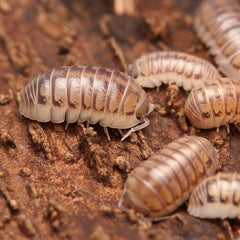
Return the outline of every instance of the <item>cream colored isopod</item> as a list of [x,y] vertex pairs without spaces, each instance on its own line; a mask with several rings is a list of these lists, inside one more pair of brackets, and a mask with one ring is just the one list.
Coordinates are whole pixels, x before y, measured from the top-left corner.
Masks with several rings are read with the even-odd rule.
[[19,109],[20,113],[26,117],[41,122],[46,122],[51,121],[55,123],[60,123],[66,120],[69,123],[87,121],[88,124],[96,124],[98,121],[102,125],[109,140],[110,140],[107,127],[122,129],[126,129],[131,128],[122,139],[123,140],[133,132],[144,128],[148,126],[150,122],[146,116],[153,110],[154,105],[149,102],[146,93],[133,78],[122,73],[117,70],[112,70],[100,67],[83,66],[59,67],[40,73],[30,82],[25,87]]
[[200,1],[200,5],[196,12],[194,19],[194,27],[196,32],[198,36],[210,49],[211,54],[215,55],[215,61],[219,66],[219,70],[223,73],[230,78],[234,78],[240,82],[240,14],[240,6],[238,2],[234,0],[203,0],[205,1]]
[[209,62],[202,58],[189,54],[183,52],[169,51],[157,51],[159,52],[154,52],[143,55],[135,60],[132,64],[129,65],[129,72],[138,82],[142,87],[151,88],[155,87],[159,88],[162,83],[168,84],[172,84],[174,83],[188,91],[190,90],[200,82],[207,78],[215,78],[220,76],[217,69]]

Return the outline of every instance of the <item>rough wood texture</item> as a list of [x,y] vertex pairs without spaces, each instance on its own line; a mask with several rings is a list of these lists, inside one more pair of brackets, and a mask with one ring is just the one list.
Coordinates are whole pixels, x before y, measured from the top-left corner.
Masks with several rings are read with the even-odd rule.
[[146,90],[150,100],[157,106],[149,117],[152,124],[143,130],[133,134],[126,141],[120,142],[119,132],[110,128],[112,140],[108,141],[102,128],[97,124],[87,130],[85,125],[70,124],[65,131],[65,124],[40,123],[26,119],[19,114],[19,93],[30,80],[41,71],[58,66],[82,64],[116,68],[126,72],[126,66],[136,58],[145,53],[162,49],[168,49],[182,51],[206,58],[213,62],[207,51],[197,38],[192,26],[192,15],[199,2],[187,0],[183,1],[174,0],[162,1],[137,1],[135,14],[131,16],[118,16],[114,14],[113,1],[43,0],[0,0],[0,82],[0,239],[30,239],[96,239],[100,240],[117,239],[232,239],[240,234],[239,220],[200,220],[187,214],[185,204],[181,207],[167,220],[153,224],[141,215],[131,211],[127,214],[120,211],[117,206],[128,173],[141,162],[168,143],[185,134],[194,134],[206,137],[216,146],[220,155],[219,171],[240,171],[239,151],[239,133],[232,125],[230,134],[226,134],[226,129],[222,126],[218,134],[215,129],[207,130],[196,130],[185,121],[183,106],[187,94],[174,85],[169,87],[162,85],[158,93],[156,89]]

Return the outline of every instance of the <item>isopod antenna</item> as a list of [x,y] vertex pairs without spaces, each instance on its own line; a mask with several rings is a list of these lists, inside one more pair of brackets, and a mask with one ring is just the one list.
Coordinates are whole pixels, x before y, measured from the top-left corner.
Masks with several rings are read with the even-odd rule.
[[143,120],[144,122],[142,124],[132,128],[127,132],[121,140],[122,141],[126,139],[128,137],[134,132],[138,131],[146,127],[150,124],[150,120],[148,118],[144,118]]

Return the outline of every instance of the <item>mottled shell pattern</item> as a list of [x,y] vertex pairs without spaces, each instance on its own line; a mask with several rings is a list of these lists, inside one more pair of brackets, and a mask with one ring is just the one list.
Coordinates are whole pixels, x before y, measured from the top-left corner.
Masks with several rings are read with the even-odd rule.
[[226,78],[219,78],[215,79],[210,79],[203,82],[198,86],[194,88],[188,96],[185,105],[185,113],[192,125],[198,128],[203,129],[208,129],[221,126],[222,125],[228,125],[228,123],[232,123],[236,124],[240,122],[240,82],[236,81]]
[[213,176],[211,176],[203,180],[193,191],[191,195],[189,200],[188,211],[191,215],[201,218],[222,218],[220,219],[229,218],[240,218],[240,174],[236,173],[219,173]]

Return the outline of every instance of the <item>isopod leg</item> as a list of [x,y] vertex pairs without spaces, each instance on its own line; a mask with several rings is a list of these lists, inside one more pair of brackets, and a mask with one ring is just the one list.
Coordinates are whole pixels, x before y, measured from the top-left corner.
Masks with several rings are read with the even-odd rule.
[[121,134],[122,137],[123,133],[121,129],[118,129],[120,134]]
[[227,134],[230,134],[230,127],[228,123],[226,127],[227,129]]
[[104,127],[104,131],[109,141],[111,140],[110,137],[108,130],[108,128],[106,127]]
[[[227,134],[230,134],[230,127],[228,123],[226,126],[226,130]],[[236,128],[240,131],[240,126],[237,126],[234,124]],[[216,132],[219,133],[220,126],[219,128],[218,126]]]
[[67,130],[69,123],[68,121],[65,126],[65,130]]
[[164,217],[152,218],[150,216],[150,219],[152,222],[163,221],[170,218],[170,215]]

